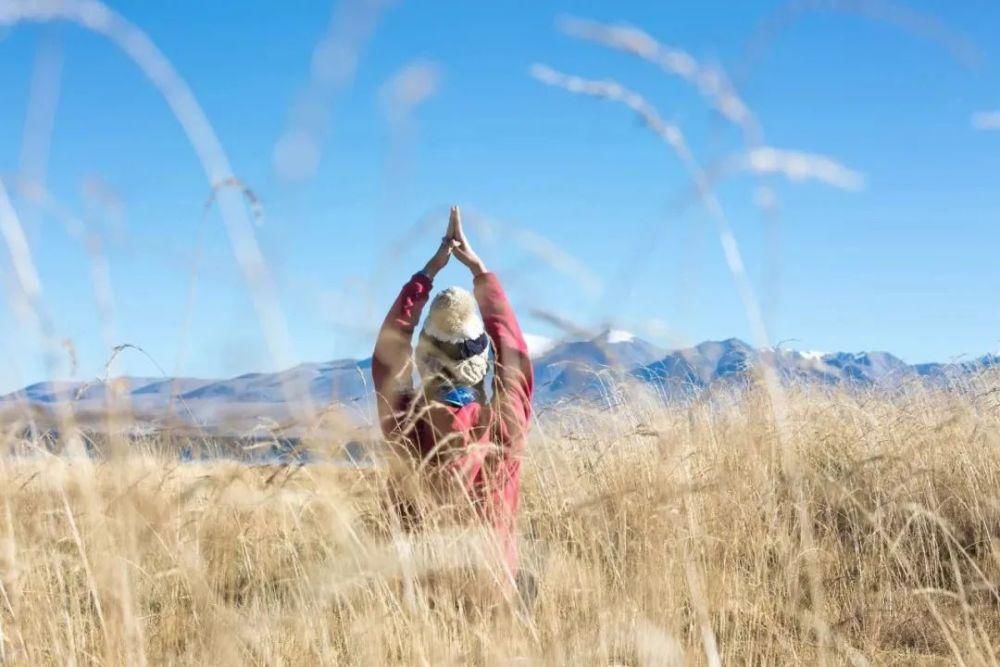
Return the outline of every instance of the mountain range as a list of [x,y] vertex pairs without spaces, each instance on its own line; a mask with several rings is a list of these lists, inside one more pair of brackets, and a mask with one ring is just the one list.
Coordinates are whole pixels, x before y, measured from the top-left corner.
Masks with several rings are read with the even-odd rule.
[[[668,351],[624,331],[606,330],[595,336],[555,343],[533,340],[537,404],[545,405],[574,400],[607,400],[610,388],[630,382],[655,388],[667,399],[697,391],[718,382],[745,376],[749,369],[769,362],[783,379],[832,384],[840,383],[889,388],[909,378],[926,378],[933,381],[952,381],[986,367],[1000,366],[1000,356],[990,354],[967,362],[908,364],[889,352],[823,353],[771,348],[760,349],[734,338]],[[305,363],[276,373],[251,373],[228,379],[128,377],[108,381],[36,383],[0,398],[0,416],[29,413],[37,418],[52,417],[58,405],[73,404],[75,414],[97,419],[105,412],[110,384],[128,399],[131,413],[150,429],[182,426],[195,427],[202,431],[245,432],[257,426],[292,423],[303,407],[322,408],[335,403],[346,411],[350,421],[361,424],[372,422],[373,394],[370,379],[371,359],[344,359],[322,363]]]

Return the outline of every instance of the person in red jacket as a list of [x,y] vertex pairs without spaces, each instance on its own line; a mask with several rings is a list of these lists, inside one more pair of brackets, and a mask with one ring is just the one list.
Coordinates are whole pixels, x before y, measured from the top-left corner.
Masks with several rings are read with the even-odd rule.
[[[394,450],[404,455],[422,478],[442,480],[459,490],[478,515],[491,526],[510,583],[517,574],[516,513],[518,509],[522,454],[529,426],[533,388],[533,372],[526,342],[514,312],[496,275],[488,270],[463,233],[459,209],[453,207],[447,233],[431,260],[405,284],[385,318],[373,353],[372,370],[381,430]],[[438,293],[431,305],[414,351],[412,338],[429,297],[435,276],[446,264],[453,255],[473,274],[473,294],[453,286]],[[414,530],[421,522],[420,509],[396,493],[391,502],[405,530]],[[487,393],[491,349],[493,360],[493,378]],[[413,386],[414,363],[421,379],[420,386]]]

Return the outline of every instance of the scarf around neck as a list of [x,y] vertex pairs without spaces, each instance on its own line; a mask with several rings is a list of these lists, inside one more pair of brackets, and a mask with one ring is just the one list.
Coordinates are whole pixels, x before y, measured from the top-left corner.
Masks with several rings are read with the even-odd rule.
[[443,403],[457,407],[463,407],[478,400],[478,393],[474,388],[466,386],[445,386],[440,389],[438,399]]

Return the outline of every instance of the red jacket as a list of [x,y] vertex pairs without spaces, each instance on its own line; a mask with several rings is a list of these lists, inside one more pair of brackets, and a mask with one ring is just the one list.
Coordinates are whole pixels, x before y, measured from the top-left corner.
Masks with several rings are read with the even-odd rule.
[[[404,286],[384,321],[373,354],[372,371],[382,432],[389,441],[400,444],[431,466],[447,466],[458,476],[483,515],[493,526],[510,574],[516,573],[517,555],[514,526],[519,499],[521,459],[529,426],[533,388],[533,373],[528,349],[516,317],[496,276],[492,273],[483,274],[474,279],[474,294],[495,354],[495,376],[492,399],[488,403],[476,402],[460,407],[435,403],[430,408],[414,410],[414,403],[422,394],[412,386],[412,337],[432,287],[431,279],[418,272]],[[460,456],[445,458],[437,456],[439,443],[449,451],[460,448]]]

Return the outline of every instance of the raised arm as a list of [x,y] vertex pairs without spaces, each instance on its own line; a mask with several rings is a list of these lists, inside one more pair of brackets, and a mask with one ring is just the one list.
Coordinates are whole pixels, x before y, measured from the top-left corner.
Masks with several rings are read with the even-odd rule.
[[372,359],[372,374],[379,417],[383,432],[388,437],[397,431],[397,414],[405,408],[402,399],[412,391],[412,339],[414,331],[429,297],[434,276],[445,266],[450,256],[452,242],[446,237],[422,271],[415,273],[403,287],[384,320],[377,339]]
[[428,300],[432,284],[430,278],[417,272],[403,287],[384,320],[379,333],[372,358],[372,373],[380,422],[387,437],[394,429],[395,415],[402,409],[401,398],[412,390],[412,337],[422,311]]
[[526,343],[516,316],[496,275],[487,270],[483,261],[472,248],[464,234],[459,211],[456,206],[452,211],[449,232],[457,241],[452,250],[454,254],[472,273],[474,280],[474,290],[486,331],[493,343],[496,359],[494,407],[499,413],[503,430],[502,439],[508,448],[522,446],[531,412],[531,400],[533,392],[533,371]]
[[474,278],[474,290],[487,333],[493,342],[496,359],[496,394],[494,399],[512,438],[523,439],[531,412],[531,401],[533,393],[533,370],[527,345],[515,314],[497,277],[494,273],[484,271]]

